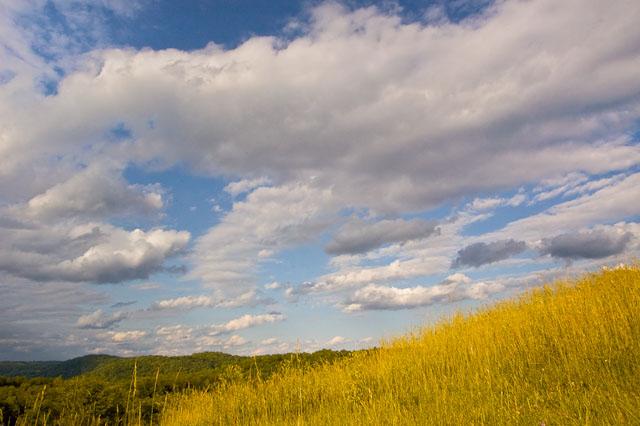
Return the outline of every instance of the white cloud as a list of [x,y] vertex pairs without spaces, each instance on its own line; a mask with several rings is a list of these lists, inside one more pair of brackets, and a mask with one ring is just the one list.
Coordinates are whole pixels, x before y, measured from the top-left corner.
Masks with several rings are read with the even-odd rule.
[[139,229],[128,232],[113,228],[106,242],[92,246],[79,257],[62,261],[47,271],[50,278],[58,275],[60,279],[105,282],[117,282],[129,279],[146,278],[152,273],[160,269],[165,258],[175,255],[184,249],[189,239],[189,233],[184,231],[180,232],[160,229],[154,229],[146,232]]
[[489,295],[503,290],[504,286],[499,283],[487,283],[483,282],[473,283],[470,278],[459,273],[449,276],[446,280],[439,284],[427,287],[419,286],[404,288],[390,287],[375,285],[369,285],[356,291],[350,299],[345,302],[344,311],[353,312],[365,310],[386,310],[409,309],[430,305],[436,303],[447,303],[467,299],[484,299]]
[[237,335],[232,335],[227,339],[222,342],[222,344],[224,348],[228,348],[246,345],[248,342],[246,339],[241,336]]
[[334,219],[337,210],[335,201],[330,190],[322,190],[305,184],[295,184],[279,187],[266,187],[258,188],[247,196],[246,200],[235,203],[232,210],[224,216],[220,223],[212,228],[196,241],[191,259],[194,264],[189,276],[202,282],[204,286],[212,288],[225,297],[234,297],[241,293],[255,288],[259,263],[265,259],[265,250],[272,254],[284,248],[309,241],[318,236]]
[[338,346],[350,342],[350,340],[344,337],[340,336],[335,336],[325,343],[329,346]]
[[14,275],[34,280],[43,281],[61,280],[66,281],[117,282],[147,277],[154,272],[161,270],[165,259],[181,252],[189,241],[190,233],[159,229],[145,231],[137,229],[129,231],[102,223],[88,223],[80,225],[70,225],[49,226],[26,223],[21,228],[0,228],[0,233],[5,243],[0,249],[0,269]]
[[592,180],[577,186],[575,186],[564,193],[563,196],[583,195],[585,194],[594,192],[598,190],[612,185],[624,179],[628,176],[625,174],[618,174],[611,177]]
[[156,213],[162,209],[164,205],[162,188],[155,186],[130,185],[115,171],[109,170],[97,164],[79,172],[66,181],[51,187],[47,191],[32,198],[28,202],[25,209],[26,214],[34,218],[46,220],[72,218],[99,218],[130,214],[151,214]]
[[25,278],[40,281],[71,281],[118,282],[148,277],[152,273],[162,270],[165,259],[183,252],[190,238],[190,233],[157,228],[146,230],[138,229],[128,230],[104,222],[123,216],[156,214],[163,208],[164,191],[157,185],[130,185],[121,177],[121,169],[112,167],[107,159],[80,170],[62,182],[55,183],[43,192],[32,197],[24,203],[13,203],[0,209],[0,238],[4,242],[0,247],[0,270]]
[[238,181],[232,182],[225,186],[224,190],[231,195],[235,197],[244,193],[249,192],[259,187],[267,185],[270,183],[269,179],[262,177],[261,178],[251,179],[245,179]]
[[527,199],[527,197],[523,192],[519,192],[514,195],[508,200],[507,201],[507,205],[511,207],[515,207],[519,206],[524,203]]
[[171,299],[166,299],[154,302],[152,309],[160,310],[165,309],[191,309],[199,307],[214,307],[219,302],[212,297],[204,295],[198,296],[183,296]]
[[472,202],[467,205],[467,210],[474,212],[490,211],[503,206],[515,207],[519,206],[525,202],[527,198],[522,188],[518,192],[509,198],[494,197],[480,198],[475,198]]
[[564,232],[575,231],[604,222],[614,223],[640,214],[640,204],[636,202],[640,197],[640,172],[627,176],[623,179],[614,179],[606,186],[602,187],[595,192],[585,194],[574,199],[557,204],[540,213],[520,219],[510,223],[502,229],[486,236],[486,238],[496,239],[505,238],[516,238],[530,242],[555,235],[560,231]]
[[264,285],[265,290],[266,289],[271,290],[279,289],[282,285],[279,282],[275,281],[272,282]]
[[373,283],[383,283],[393,281],[400,281],[406,279],[428,275],[434,272],[435,266],[439,264],[441,260],[437,258],[430,259],[422,258],[413,258],[415,259],[403,260],[397,259],[386,265],[371,267],[356,266],[346,268],[330,274],[323,275],[313,282],[306,283],[296,287],[291,287],[287,289],[285,293],[288,297],[293,298],[299,295],[316,292],[329,291],[337,291]]
[[173,344],[177,343],[182,345],[185,341],[189,341],[193,338],[194,328],[181,325],[176,325],[174,326],[166,326],[158,327],[155,332],[157,336],[160,336],[163,342]]
[[543,201],[554,198],[567,193],[571,193],[576,188],[588,181],[588,176],[582,173],[570,173],[560,178],[546,180],[533,191],[537,193],[531,202],[533,203]]
[[170,299],[165,299],[154,302],[151,306],[151,310],[167,310],[171,309],[178,310],[189,310],[197,308],[212,308],[216,307],[223,308],[235,308],[243,306],[254,306],[260,304],[269,304],[272,300],[262,297],[257,291],[251,290],[237,296],[228,298],[221,298],[208,295],[197,295],[182,296]]
[[[239,347],[249,344],[250,342],[240,335],[235,334],[225,338],[217,336],[222,333],[211,333],[211,327],[191,327],[183,325],[157,327],[155,331],[154,352],[167,355],[189,354],[206,351],[217,350],[233,351]],[[235,330],[229,330],[224,333],[232,332]]]
[[116,343],[131,342],[135,342],[140,340],[147,335],[147,331],[137,330],[131,330],[129,331],[109,332],[106,334],[112,341]]
[[278,343],[278,339],[274,337],[273,337],[262,340],[260,343],[262,345],[272,345]]
[[89,314],[85,315],[79,317],[76,323],[76,327],[87,329],[105,329],[115,325],[129,317],[129,314],[122,311],[115,312],[110,315],[106,314],[100,309],[99,309]]
[[211,326],[210,335],[215,335],[228,333],[265,324],[282,321],[286,318],[284,315],[278,312],[271,312],[273,313],[255,315],[247,314],[229,321],[223,324]]
[[[58,96],[4,100],[0,113],[3,123],[0,169],[6,182],[15,183],[26,168],[57,155],[64,164],[91,141],[91,148],[78,159],[107,155],[142,163],[155,159],[162,167],[183,162],[197,171],[236,176],[261,176],[279,184],[314,177],[318,185],[328,188],[348,204],[400,211],[426,208],[456,197],[503,188],[570,172],[601,173],[630,167],[640,160],[640,149],[623,136],[640,115],[640,84],[636,76],[640,61],[633,48],[640,39],[635,17],[640,6],[622,1],[603,5],[597,0],[539,0],[528,2],[507,1],[495,3],[488,12],[463,25],[448,22],[437,25],[403,23],[400,17],[369,8],[349,12],[334,3],[313,8],[311,22],[302,35],[287,42],[266,37],[253,37],[233,50],[214,45],[194,52],[110,49],[91,52],[61,81]],[[133,135],[131,144],[113,147],[102,141],[105,131],[123,120]]]
[[506,200],[499,198],[496,197],[492,198],[475,198],[469,205],[470,209],[477,211],[490,210],[495,208],[504,204]]
[[320,276],[313,280],[299,285],[290,287],[285,290],[285,296],[290,300],[296,300],[303,295],[327,292],[338,292],[371,284],[397,283],[405,280],[445,273],[450,269],[452,259],[465,240],[460,234],[461,230],[467,225],[485,217],[485,213],[478,214],[462,211],[456,212],[450,217],[443,219],[438,226],[438,232],[425,239],[413,241],[409,241],[402,245],[394,245],[356,256],[340,256],[333,258],[332,265],[337,270]]

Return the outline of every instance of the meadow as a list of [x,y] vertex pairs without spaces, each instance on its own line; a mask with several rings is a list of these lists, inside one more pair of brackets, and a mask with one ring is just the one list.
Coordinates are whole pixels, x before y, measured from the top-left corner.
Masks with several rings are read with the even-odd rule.
[[586,276],[576,282],[557,282],[512,301],[504,302],[466,317],[458,316],[415,334],[386,343],[380,351],[358,354],[335,364],[306,369],[287,368],[265,381],[230,383],[209,391],[182,394],[170,400],[160,419],[163,425],[247,424],[252,425],[328,424],[337,425],[402,425],[406,424],[465,425],[476,424],[501,425],[640,424],[640,270],[635,266]]
[[[556,282],[468,315],[457,315],[412,334],[383,343],[378,349],[353,353],[332,362],[302,363],[293,355],[268,376],[260,374],[259,367],[245,372],[231,368],[215,385],[204,389],[187,389],[152,399],[151,416],[145,416],[136,395],[136,375],[132,377],[119,424],[213,425],[410,425],[414,424],[455,425],[483,424],[492,425],[561,425],[640,424],[640,268],[632,266],[590,274],[575,281]],[[47,424],[101,424],[106,422],[77,412],[66,412],[57,418],[47,417]],[[19,419],[18,424],[42,424],[45,417],[36,398],[34,409]]]

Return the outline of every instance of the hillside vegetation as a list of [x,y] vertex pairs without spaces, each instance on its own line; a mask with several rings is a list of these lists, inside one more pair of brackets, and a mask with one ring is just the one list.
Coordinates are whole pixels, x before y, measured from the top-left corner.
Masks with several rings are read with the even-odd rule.
[[120,358],[108,355],[88,355],[64,361],[30,361],[26,362],[14,361],[0,361],[0,376],[6,377],[19,376],[28,378],[41,377],[59,377],[68,378],[92,371],[104,364],[114,361],[119,360]]
[[334,425],[467,424],[507,425],[640,424],[640,271],[637,266],[592,274],[572,283],[560,282],[466,317],[458,316],[418,333],[384,344],[381,350],[355,354],[334,364],[309,367],[286,367],[266,380],[225,381],[211,390],[187,392],[169,399],[159,420],[166,425],[244,424],[251,425],[329,424]]
[[[92,355],[59,362],[2,362],[4,377],[0,377],[0,424],[60,424],[71,425],[94,424],[122,424],[143,421],[147,424],[152,418],[157,416],[167,395],[181,392],[187,389],[203,389],[215,387],[223,381],[236,380],[266,379],[285,365],[309,366],[333,362],[348,355],[347,351],[322,350],[314,353],[265,355],[253,357],[232,355],[216,352],[201,353],[188,356],[143,356],[135,358],[124,358],[102,355]],[[6,377],[18,375],[23,377]]]

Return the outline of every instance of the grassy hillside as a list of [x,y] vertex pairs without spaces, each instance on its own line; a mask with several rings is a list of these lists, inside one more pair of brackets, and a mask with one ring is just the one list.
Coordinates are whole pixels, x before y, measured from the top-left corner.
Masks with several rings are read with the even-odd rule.
[[505,424],[542,425],[599,424],[640,424],[640,270],[635,267],[589,275],[575,283],[558,283],[509,302],[503,303],[465,318],[459,316],[416,334],[390,342],[380,350],[357,354],[334,364],[309,368],[287,368],[265,380],[230,381],[207,391],[188,392],[169,399],[160,419],[164,425],[247,424],[255,425],[316,424],[368,425],[373,424]]

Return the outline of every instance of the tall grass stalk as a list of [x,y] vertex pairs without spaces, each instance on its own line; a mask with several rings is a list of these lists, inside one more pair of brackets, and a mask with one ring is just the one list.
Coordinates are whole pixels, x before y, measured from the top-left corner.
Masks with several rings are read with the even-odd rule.
[[154,384],[152,396],[151,406],[149,418],[149,422],[150,426],[154,425],[153,424],[154,413],[155,403],[155,398],[157,387],[159,376],[160,371],[159,367],[156,371]]

